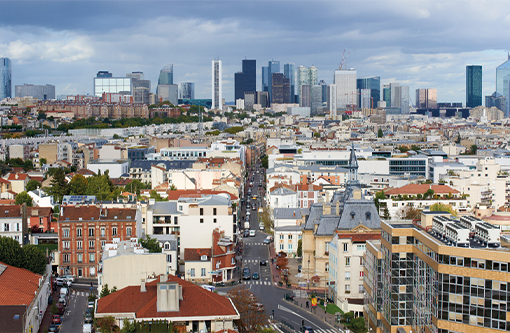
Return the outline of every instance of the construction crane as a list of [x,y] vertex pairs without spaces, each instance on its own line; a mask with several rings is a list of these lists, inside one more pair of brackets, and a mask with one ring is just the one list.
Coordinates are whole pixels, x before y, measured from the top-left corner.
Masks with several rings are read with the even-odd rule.
[[346,53],[345,55],[346,50],[344,49],[341,62],[339,66],[339,69],[346,69],[346,62],[347,58],[350,53],[349,51],[346,56]]

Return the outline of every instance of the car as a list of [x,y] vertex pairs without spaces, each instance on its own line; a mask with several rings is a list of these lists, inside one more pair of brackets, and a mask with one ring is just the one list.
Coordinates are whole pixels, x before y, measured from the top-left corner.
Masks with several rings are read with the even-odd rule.
[[61,303],[59,303],[56,305],[59,311],[59,314],[62,315],[65,313],[65,306]]
[[56,326],[58,325],[52,323],[48,329],[48,332],[51,333],[58,333],[59,331],[59,326]]
[[93,319],[91,315],[86,315],[84,318],[84,322],[85,324],[89,324],[93,323]]
[[92,309],[94,309],[94,305],[95,305],[94,301],[89,301],[87,307],[87,308]]
[[67,306],[67,301],[65,297],[60,297],[58,302],[60,303],[58,304],[62,304],[64,307]]
[[250,230],[250,237],[255,237],[256,233],[256,230]]
[[298,273],[301,273],[302,269],[302,265],[298,265]]
[[313,328],[312,328],[308,326],[302,326],[301,328],[301,332],[304,333],[314,333],[314,332]]
[[258,187],[262,187],[262,183],[260,183],[259,182]]
[[257,206],[255,205],[256,204],[252,205],[252,210],[255,211],[257,210]]
[[61,277],[71,282],[72,283],[76,282],[75,281],[75,277],[72,275],[65,275]]
[[265,237],[270,240],[272,243],[274,241],[274,237],[272,235]]
[[242,279],[245,280],[250,280],[250,274],[249,273],[247,274],[243,274]]
[[252,187],[253,187],[253,182],[254,181],[250,182],[249,186]]
[[85,315],[88,316],[90,315],[91,316],[94,311],[93,308],[87,308],[85,311]]
[[249,237],[250,235],[249,230],[245,229],[243,235],[243,237]]
[[54,314],[56,315],[53,315],[52,320],[52,324],[59,325],[61,324],[62,320],[61,321],[61,317],[62,316]]
[[246,267],[246,268],[243,269],[243,274],[250,274],[250,269]]
[[267,266],[268,260],[260,260],[260,266]]
[[259,229],[263,231],[265,228],[263,223],[260,223],[259,225]]
[[252,275],[252,279],[254,280],[258,280],[259,278],[259,274],[256,272],[255,271]]
[[217,287],[225,287],[225,283],[223,282],[219,282],[214,285]]
[[87,323],[83,325],[83,333],[92,333],[93,329],[92,324],[87,324]]
[[253,200],[257,200],[258,198],[257,194],[256,196],[255,194],[252,198]]
[[270,240],[266,238],[265,240],[264,238],[263,244],[269,245],[270,244]]
[[67,279],[65,279],[61,277],[55,279],[55,284],[58,286],[63,286],[68,284],[68,283]]

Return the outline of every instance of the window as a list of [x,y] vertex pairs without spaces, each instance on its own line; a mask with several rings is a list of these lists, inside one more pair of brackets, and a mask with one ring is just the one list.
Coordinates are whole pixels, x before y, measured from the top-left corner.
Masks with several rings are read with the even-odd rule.
[[205,268],[201,268],[201,277],[205,277],[206,275],[206,269]]
[[283,252],[284,248],[284,244],[280,244],[280,250],[282,250]]
[[39,219],[39,225],[43,225],[43,222],[44,220],[41,216]]
[[18,223],[16,223],[16,231],[20,231],[20,224]]
[[69,263],[70,261],[70,255],[68,254],[64,254],[63,257],[63,262],[65,263]]
[[175,215],[174,220],[174,224],[177,225],[178,223],[178,219]]
[[366,249],[366,245],[357,245],[357,250],[360,251],[365,251]]
[[191,268],[190,271],[190,275],[191,277],[195,277],[195,268]]
[[67,250],[70,248],[70,242],[68,241],[64,241],[63,244],[63,248]]
[[103,241],[105,240],[101,241],[101,248],[103,249],[105,245],[105,241]]
[[4,231],[9,231],[9,223],[4,223]]
[[345,257],[345,264],[346,266],[350,266],[350,257]]
[[165,243],[164,245],[164,249],[167,250],[171,249],[170,248],[170,247],[169,243]]
[[202,255],[201,258],[202,261],[207,261],[208,260],[208,256],[206,255]]
[[235,258],[231,258],[231,265],[235,265]]
[[360,271],[359,274],[360,272],[360,276],[361,278],[364,277],[364,271]]
[[359,286],[359,293],[364,293],[364,287],[361,283]]
[[293,249],[292,244],[288,244],[288,250],[289,252],[292,251],[292,247]]
[[282,233],[279,237],[280,240],[283,240],[284,239],[284,235]]
[[202,208],[200,208],[200,215],[204,215],[204,209]]
[[94,235],[94,228],[89,228],[88,231],[88,235],[89,237],[93,237]]
[[167,255],[166,258],[167,262],[170,263],[172,262],[172,255]]
[[363,257],[358,258],[360,259],[360,266],[363,266],[364,264]]
[[200,218],[200,223],[204,223],[204,219],[202,218]]
[[101,237],[105,237],[105,229],[103,226],[100,230],[100,235]]
[[329,253],[329,242],[325,242],[325,253]]
[[89,256],[89,262],[91,263],[95,262],[95,253],[90,253]]
[[82,230],[81,228],[77,228],[76,231],[77,238],[78,237],[82,237]]
[[215,217],[213,220],[213,223],[217,223],[217,219]]
[[90,240],[89,243],[89,249],[94,249],[94,245],[95,245],[93,240]]
[[345,293],[350,293],[350,285],[345,285]]
[[345,280],[350,280],[350,271],[346,271],[345,274]]
[[69,238],[69,229],[67,228],[62,229],[63,231],[63,237],[65,238]]
[[112,230],[112,235],[115,236],[117,235],[117,227],[113,227]]
[[325,266],[325,272],[329,272],[329,263],[326,263]]
[[127,227],[126,230],[126,236],[129,237],[132,235],[132,229],[131,227]]
[[77,249],[80,250],[82,249],[82,241],[77,241]]
[[370,220],[371,218],[371,213],[370,212],[366,212],[365,214],[366,216],[366,220]]
[[213,208],[213,215],[217,215],[217,208]]
[[288,235],[288,240],[292,240],[292,235]]
[[348,243],[343,243],[343,252],[348,252]]
[[77,261],[78,263],[82,263],[83,261],[83,254],[78,254],[77,257]]

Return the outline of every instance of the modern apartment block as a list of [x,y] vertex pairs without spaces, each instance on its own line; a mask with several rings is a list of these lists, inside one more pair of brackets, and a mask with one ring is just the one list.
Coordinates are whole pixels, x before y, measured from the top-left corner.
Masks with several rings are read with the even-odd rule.
[[510,244],[500,241],[499,228],[477,219],[452,220],[443,216],[435,216],[432,229],[429,231],[416,224],[389,223],[381,220],[382,236],[380,241],[371,240],[366,243],[364,288],[366,292],[364,314],[367,319],[371,332],[435,332],[441,333],[460,332],[498,332],[510,330],[510,315],[507,311],[510,306]]
[[55,86],[50,84],[42,85],[25,84],[23,85],[15,85],[15,97],[23,97],[30,96],[36,98],[40,100],[50,100],[55,99]]

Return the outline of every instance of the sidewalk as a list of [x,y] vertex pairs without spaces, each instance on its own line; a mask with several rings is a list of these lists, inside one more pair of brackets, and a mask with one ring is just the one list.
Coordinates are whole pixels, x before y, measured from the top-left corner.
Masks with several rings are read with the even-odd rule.
[[[337,324],[336,321],[335,315],[328,313],[319,306],[313,307],[311,306],[311,302],[309,299],[299,298],[294,298],[293,302],[287,301],[287,302],[292,304],[304,310],[306,310],[321,320],[325,322],[331,326],[345,331],[345,327],[341,324]],[[306,305],[307,300],[309,306],[307,309]]]
[[[53,315],[51,313],[51,305],[50,303],[47,307],[40,324],[38,332],[43,333],[45,329],[49,328],[52,322]],[[61,288],[57,288],[56,291],[52,291],[51,296],[52,294],[53,302],[58,302],[59,298],[59,289]]]

